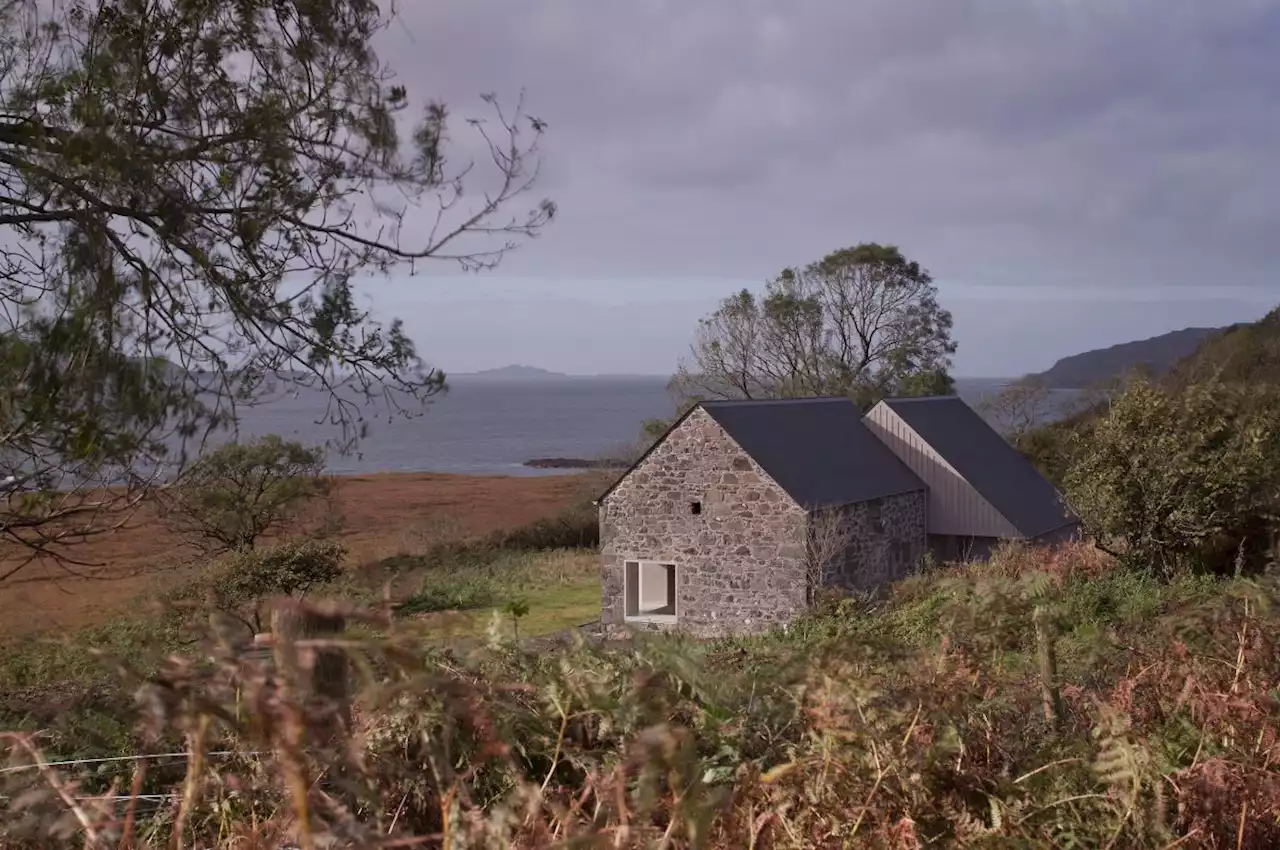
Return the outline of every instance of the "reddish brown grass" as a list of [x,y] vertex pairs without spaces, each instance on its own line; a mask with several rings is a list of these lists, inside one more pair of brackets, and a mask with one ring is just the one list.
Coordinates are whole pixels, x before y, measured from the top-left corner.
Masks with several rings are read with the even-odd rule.
[[[488,477],[435,474],[380,474],[341,478],[337,493],[337,508],[343,522],[340,540],[350,549],[350,562],[357,565],[409,551],[440,535],[470,535],[519,526],[557,512],[585,494],[594,482],[586,476]],[[90,567],[65,567],[49,557],[35,561],[0,586],[0,635],[72,629],[101,623],[146,592],[183,578],[193,553],[157,520],[154,510],[144,506],[124,529],[92,539],[74,550],[75,559],[96,564]],[[27,556],[24,551],[0,549],[0,566]]]

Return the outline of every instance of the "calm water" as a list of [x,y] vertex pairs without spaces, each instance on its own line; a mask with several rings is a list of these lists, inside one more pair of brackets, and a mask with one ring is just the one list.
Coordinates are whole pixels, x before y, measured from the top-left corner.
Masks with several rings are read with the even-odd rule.
[[[521,464],[528,459],[550,457],[601,457],[636,439],[642,420],[672,415],[673,405],[662,378],[587,378],[508,383],[455,379],[448,393],[432,401],[423,415],[410,419],[375,418],[356,455],[330,457],[332,471],[342,474],[401,471],[510,475],[546,475],[556,471],[530,469]],[[306,396],[275,401],[242,412],[240,427],[242,437],[273,433],[312,444],[339,437],[337,426],[314,423],[325,415],[321,398]],[[958,391],[971,405],[998,388],[1004,379],[969,379],[958,381]]]

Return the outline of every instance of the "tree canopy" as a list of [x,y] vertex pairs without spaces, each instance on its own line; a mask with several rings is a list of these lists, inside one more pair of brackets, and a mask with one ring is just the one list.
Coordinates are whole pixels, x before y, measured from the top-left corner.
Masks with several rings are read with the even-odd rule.
[[493,118],[467,122],[487,161],[458,160],[446,105],[415,98],[373,51],[373,39],[391,20],[375,0],[18,0],[0,5],[0,419],[0,477],[26,492],[0,503],[0,537],[35,548],[103,529],[102,510],[131,506],[153,482],[162,461],[174,464],[174,438],[193,439],[233,419],[235,407],[274,390],[319,389],[332,401],[328,417],[348,446],[360,435],[361,405],[373,399],[403,412],[444,386],[443,374],[423,364],[398,320],[382,325],[357,303],[355,283],[367,274],[412,271],[417,260],[448,260],[467,270],[489,268],[520,241],[537,235],[556,213],[551,201],[521,200],[534,186],[542,122],[486,96]]
[[1081,436],[1066,477],[1067,499],[1102,546],[1113,546],[1138,563],[1169,571],[1189,564],[1218,569],[1228,568],[1240,558],[1252,566],[1258,558],[1270,558],[1271,533],[1280,517],[1280,475],[1273,460],[1280,452],[1280,393],[1270,386],[1254,387],[1211,380],[1175,390],[1139,379],[1110,402],[1107,414],[1093,423],[1086,438]]
[[954,351],[951,314],[938,304],[936,288],[929,273],[892,246],[865,243],[831,253],[806,267],[786,269],[767,285],[762,296],[745,290],[725,299],[711,315],[702,320],[689,359],[681,365],[671,384],[680,398],[770,398],[846,395],[866,404],[884,396],[933,394],[951,392],[950,358]]
[[162,516],[171,527],[204,552],[241,551],[254,550],[260,539],[296,521],[307,506],[331,495],[333,481],[324,475],[325,454],[317,448],[269,435],[249,442],[230,442],[204,454],[194,462],[167,496]]
[[1206,339],[1195,352],[1175,365],[1164,381],[1174,387],[1184,387],[1196,382],[1210,379],[1233,383],[1280,385],[1280,308],[1272,310],[1256,322],[1240,324],[1226,328]]

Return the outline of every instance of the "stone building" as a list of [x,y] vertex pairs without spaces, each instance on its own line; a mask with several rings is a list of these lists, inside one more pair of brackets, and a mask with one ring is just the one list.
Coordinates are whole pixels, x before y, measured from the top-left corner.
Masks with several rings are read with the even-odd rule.
[[[848,398],[782,400],[704,402],[686,413],[597,502],[600,513],[602,564],[602,624],[607,628],[677,628],[700,636],[757,631],[785,622],[806,609],[818,588],[827,585],[866,590],[911,574],[929,549],[949,551],[966,543],[974,550],[997,538],[1038,538],[1052,509],[1060,520],[1051,531],[1055,540],[1075,529],[1053,487],[958,398],[919,399],[919,410],[899,416],[897,403],[877,407],[865,418]],[[959,451],[947,438],[931,453],[925,439],[950,417],[972,431],[971,415],[994,441],[982,437],[972,452]],[[1028,525],[1026,505],[1009,505],[1006,492],[992,486],[1012,473],[1041,509]],[[974,479],[967,489],[947,482],[967,474]],[[970,461],[983,453],[990,469],[973,469]]]

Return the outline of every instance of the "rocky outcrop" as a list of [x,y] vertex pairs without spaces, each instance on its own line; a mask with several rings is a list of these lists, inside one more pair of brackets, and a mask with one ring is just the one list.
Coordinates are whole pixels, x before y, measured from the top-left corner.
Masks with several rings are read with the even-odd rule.
[[522,465],[532,468],[553,469],[624,469],[629,465],[620,459],[592,459],[555,457],[557,458],[538,458],[527,460]]

